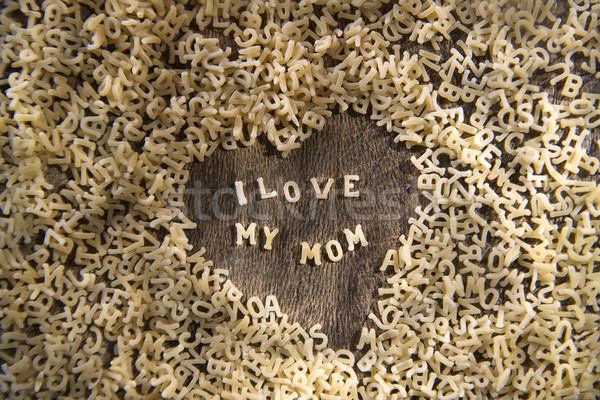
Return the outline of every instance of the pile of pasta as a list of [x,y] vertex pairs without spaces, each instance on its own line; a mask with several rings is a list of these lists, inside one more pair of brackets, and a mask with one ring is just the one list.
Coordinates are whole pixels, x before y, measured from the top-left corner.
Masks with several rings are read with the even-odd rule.
[[[458,399],[595,399],[600,397],[600,191],[598,174],[600,3],[596,0],[476,0],[412,0],[395,3],[379,0],[232,1],[228,0],[132,1],[5,0],[0,17],[0,398],[238,399]],[[412,161],[419,172],[418,185],[423,201],[396,249],[389,250],[382,268],[390,273],[369,325],[364,326],[357,351],[330,349],[318,325],[306,330],[283,315],[275,298],[246,298],[226,276],[189,243],[185,230],[201,229],[183,213],[189,163],[201,161],[220,147],[230,150],[255,144],[262,135],[285,156],[323,129],[327,116],[350,109],[367,115],[404,145],[420,149]]]

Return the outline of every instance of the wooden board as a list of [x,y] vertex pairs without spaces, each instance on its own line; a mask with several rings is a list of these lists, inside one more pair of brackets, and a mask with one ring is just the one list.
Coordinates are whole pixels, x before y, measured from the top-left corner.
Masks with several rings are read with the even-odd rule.
[[[198,223],[198,229],[188,233],[195,248],[205,247],[209,258],[214,261],[215,267],[229,269],[231,280],[248,296],[276,295],[283,311],[306,329],[318,323],[329,337],[331,347],[355,350],[364,323],[376,306],[377,290],[385,283],[385,274],[379,271],[387,249],[399,245],[398,235],[408,232],[408,220],[417,205],[416,171],[409,158],[419,152],[407,150],[405,145],[394,143],[391,135],[364,116],[348,112],[342,114],[336,113],[328,120],[324,131],[311,137],[285,159],[265,140],[254,146],[230,151],[219,149],[202,163],[191,163],[186,203],[188,215]],[[325,257],[321,266],[300,264],[301,242],[326,244],[331,239],[337,239],[345,252],[340,262],[334,263]],[[246,225],[256,221],[258,229],[266,226],[279,229],[271,251],[263,249],[264,237],[261,228],[256,246],[235,244],[235,222]],[[353,230],[357,224],[361,224],[369,244],[349,252],[343,229]],[[317,200],[309,180],[313,177],[324,184],[329,177],[336,180],[328,200]],[[347,174],[359,174],[360,180],[356,185],[361,194],[358,199],[343,197],[343,177]],[[298,203],[289,203],[283,196],[283,184],[291,180],[296,181],[302,193]],[[244,182],[249,205],[239,206],[233,192],[235,180]],[[278,198],[261,200],[258,191],[257,177],[263,177],[267,190],[278,190]]]

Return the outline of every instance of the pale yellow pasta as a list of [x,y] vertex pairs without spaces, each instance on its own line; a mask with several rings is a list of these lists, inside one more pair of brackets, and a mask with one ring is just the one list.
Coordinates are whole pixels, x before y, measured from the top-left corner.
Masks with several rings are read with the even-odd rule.
[[[367,399],[422,397],[443,399],[528,397],[594,399],[600,397],[598,240],[600,225],[599,161],[593,145],[600,125],[598,78],[598,1],[591,0],[499,2],[479,1],[365,1],[268,2],[94,1],[5,1],[0,12],[0,250],[0,391],[10,398],[280,398]],[[328,127],[327,118],[350,109],[368,116],[399,145],[412,147],[419,203],[398,243],[379,255],[387,281],[360,337],[357,352],[330,349],[319,324],[306,331],[286,315],[274,296],[248,298],[228,280],[228,272],[206,260],[204,249],[193,254],[187,230],[204,228],[184,214],[190,163],[266,139],[285,158]],[[300,243],[300,269],[342,260],[343,247],[335,238],[324,245]],[[304,200],[294,180],[277,189],[256,178],[262,199]],[[236,223],[234,247],[263,240],[255,222]],[[298,251],[293,243],[279,242],[279,228],[262,226],[265,250]],[[361,225],[343,231],[350,252],[369,244]],[[344,175],[344,196],[358,198],[364,182],[356,175]],[[317,199],[328,199],[335,180],[310,179]],[[241,180],[233,182],[240,208],[248,203]]]

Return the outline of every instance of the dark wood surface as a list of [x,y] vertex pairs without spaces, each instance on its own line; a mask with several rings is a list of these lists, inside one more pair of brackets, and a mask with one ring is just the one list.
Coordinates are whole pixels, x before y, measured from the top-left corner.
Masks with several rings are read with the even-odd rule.
[[[328,120],[324,130],[308,139],[285,159],[267,142],[263,141],[251,147],[228,151],[219,149],[203,162],[191,164],[187,198],[188,215],[198,223],[198,228],[188,233],[195,248],[205,247],[216,267],[230,270],[230,279],[249,297],[275,295],[284,313],[307,329],[318,322],[329,337],[329,346],[354,350],[365,322],[376,306],[377,290],[385,283],[385,274],[379,270],[387,249],[397,247],[399,235],[408,231],[408,219],[417,204],[416,171],[409,157],[418,153],[393,142],[392,136],[365,116],[348,112],[342,114],[336,113]],[[331,239],[338,239],[344,250],[343,259],[335,264],[324,256],[322,265],[300,264],[301,242],[326,244]],[[260,229],[257,246],[235,244],[235,222],[245,225],[255,221]],[[369,245],[348,253],[343,229],[347,228],[352,230],[361,223]],[[324,184],[329,177],[336,180],[328,200],[317,200],[309,180],[314,177]],[[357,199],[343,197],[343,177],[347,174],[359,175],[360,179],[356,186],[362,195]],[[298,203],[288,203],[283,196],[283,184],[290,180],[296,181],[303,193]],[[279,229],[271,251],[263,249],[264,237],[262,231],[263,225]],[[263,177],[268,190],[278,190],[278,198],[261,200],[258,195],[257,177]],[[233,193],[234,181],[243,181],[249,205],[239,206]]]

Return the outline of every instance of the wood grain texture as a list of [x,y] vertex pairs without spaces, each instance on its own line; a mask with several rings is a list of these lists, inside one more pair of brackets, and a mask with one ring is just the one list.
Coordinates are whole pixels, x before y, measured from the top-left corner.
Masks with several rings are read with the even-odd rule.
[[[228,151],[220,149],[202,163],[191,164],[186,201],[189,215],[198,223],[198,229],[187,233],[196,248],[205,247],[216,268],[227,268],[230,272],[230,278],[244,293],[246,297],[276,295],[283,312],[307,329],[318,322],[333,348],[355,349],[363,325],[376,305],[377,289],[384,284],[385,276],[379,269],[387,249],[397,247],[399,235],[408,231],[408,219],[417,204],[416,170],[410,162],[410,156],[418,153],[392,141],[392,137],[366,117],[349,113],[335,115],[327,121],[324,131],[311,137],[285,159],[268,143],[261,143],[251,147]],[[341,261],[334,263],[324,257],[322,266],[300,264],[301,242],[326,244],[332,238],[341,243],[345,253]],[[259,227],[279,228],[271,251],[263,250],[264,237],[261,229],[257,246],[235,244],[235,222],[246,225],[255,221]],[[370,245],[348,252],[343,229],[354,229],[357,224],[361,224]],[[323,183],[329,178],[335,179],[336,194],[331,193],[328,200],[317,200],[309,180],[313,176]],[[342,196],[344,174],[357,174],[361,179],[355,186],[362,192],[358,200]],[[286,202],[282,191],[284,183],[290,180],[297,182],[303,195],[297,203]],[[239,206],[233,194],[234,181],[244,182],[249,205]],[[257,177],[263,177],[268,190],[278,190],[278,198],[259,200]]]

